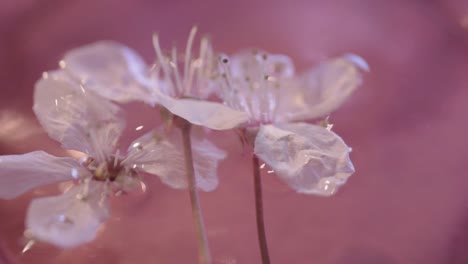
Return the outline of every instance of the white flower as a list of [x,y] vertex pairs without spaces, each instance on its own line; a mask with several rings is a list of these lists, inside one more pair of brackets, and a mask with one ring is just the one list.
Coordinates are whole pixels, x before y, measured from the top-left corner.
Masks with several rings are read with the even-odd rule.
[[322,117],[339,107],[355,88],[361,84],[362,79],[359,67],[367,71],[367,65],[362,58],[350,54],[327,61],[301,75],[296,75],[291,59],[284,55],[277,55],[255,50],[251,52],[242,52],[231,57],[221,58],[222,80],[224,88],[220,91],[220,95],[228,106],[246,112],[250,118],[248,124],[243,127],[248,137],[254,146],[254,153],[274,169],[277,175],[296,191],[302,193],[324,195],[333,195],[339,186],[345,183],[348,177],[355,171],[349,157],[350,149],[338,135],[326,128],[315,125],[297,122]]
[[68,73],[86,84],[89,88],[107,98],[118,102],[141,101],[151,104],[159,104],[174,114],[194,124],[217,130],[231,129],[247,121],[248,117],[244,112],[234,110],[222,104],[207,100],[216,88],[215,80],[219,74],[217,70],[217,59],[212,50],[210,42],[204,37],[200,43],[200,50],[197,56],[193,55],[192,48],[196,32],[195,26],[190,33],[185,53],[180,53],[174,47],[168,55],[164,54],[160,46],[158,36],[154,35],[153,42],[156,53],[156,63],[149,68],[137,53],[124,45],[113,42],[105,41],[89,45],[70,51],[65,55],[61,65]]
[[[124,128],[124,121],[120,118],[121,112],[120,108],[70,79],[63,71],[44,73],[43,78],[37,82],[34,97],[34,111],[41,124],[50,136],[61,143],[64,148],[77,150],[88,155],[80,161],[72,158],[52,156],[42,151],[37,151],[21,155],[0,156],[0,199],[12,199],[34,188],[48,184],[74,180],[74,186],[62,195],[37,199],[33,200],[28,210],[26,222],[27,233],[35,239],[48,242],[61,247],[73,247],[93,240],[100,225],[108,216],[108,208],[107,199],[109,195],[130,190],[140,185],[139,171],[159,176],[164,183],[175,188],[186,188],[187,185],[183,163],[183,154],[173,140],[164,138],[159,132],[152,131],[135,140],[128,149],[126,155],[119,155],[118,140]],[[195,167],[198,186],[205,190],[213,190],[217,184],[217,177],[211,173],[207,173],[214,165],[201,162]],[[194,159],[215,161],[224,158],[224,154],[202,140],[194,137],[194,148],[198,150],[194,155]]]

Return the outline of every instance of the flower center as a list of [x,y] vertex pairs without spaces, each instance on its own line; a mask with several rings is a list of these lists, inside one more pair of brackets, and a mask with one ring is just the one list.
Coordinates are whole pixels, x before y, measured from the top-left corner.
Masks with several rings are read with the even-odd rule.
[[118,157],[111,156],[107,161],[99,163],[91,157],[86,158],[86,160],[82,163],[84,167],[88,169],[92,174],[94,180],[101,181],[108,181],[112,182],[116,180],[118,176],[122,174],[122,173],[126,173],[126,169],[121,163],[121,159],[117,158]]

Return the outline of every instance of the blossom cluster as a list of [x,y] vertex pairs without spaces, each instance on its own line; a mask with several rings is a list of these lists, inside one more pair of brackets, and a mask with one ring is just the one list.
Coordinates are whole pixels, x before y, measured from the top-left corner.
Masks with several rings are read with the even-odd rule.
[[[210,41],[206,38],[195,44],[196,27],[190,33],[185,51],[181,52],[174,48],[165,53],[162,49],[157,34],[152,38],[156,54],[154,63],[148,64],[132,49],[116,42],[102,41],[72,50],[65,54],[56,70],[45,72],[35,86],[33,110],[42,126],[51,138],[60,142],[63,148],[83,152],[81,159],[53,156],[41,150],[21,155],[0,156],[0,199],[12,199],[40,186],[61,182],[71,182],[70,187],[62,195],[34,199],[28,208],[26,222],[27,235],[33,239],[50,243],[60,247],[72,247],[94,240],[99,227],[109,216],[109,197],[144,187],[144,177],[157,176],[168,186],[179,189],[187,188],[182,144],[171,129],[175,119],[180,118],[194,125],[216,130],[237,130],[245,143],[251,146],[254,154],[272,168],[276,175],[298,193],[332,196],[354,171],[349,155],[350,149],[338,135],[331,131],[331,127],[305,121],[321,119],[340,106],[362,82],[362,70],[368,70],[368,66],[362,58],[352,54],[334,58],[300,74],[296,73],[293,62],[287,55],[271,54],[262,50],[246,50],[230,56],[213,50]],[[134,140],[125,152],[118,142],[126,126],[120,104],[133,101],[142,102],[160,109],[163,114],[164,124]],[[226,153],[204,137],[192,135],[192,141],[196,186],[203,191],[213,191],[218,185],[217,170],[218,162],[226,157]]]

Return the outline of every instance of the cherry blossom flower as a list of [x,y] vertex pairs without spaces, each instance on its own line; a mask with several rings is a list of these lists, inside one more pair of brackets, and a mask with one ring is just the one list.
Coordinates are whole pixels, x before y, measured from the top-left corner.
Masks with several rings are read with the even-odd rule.
[[234,110],[220,103],[213,102],[208,100],[217,88],[215,79],[219,76],[217,64],[217,59],[207,38],[203,38],[200,42],[200,49],[197,56],[193,56],[193,45],[197,30],[195,26],[190,33],[185,51],[185,53],[179,53],[175,47],[167,55],[162,51],[157,33],[153,38],[153,42],[156,54],[156,61],[152,66],[147,66],[143,59],[133,50],[121,44],[110,41],[103,41],[88,45],[66,53],[60,65],[70,74],[84,83],[92,90],[111,100],[123,103],[133,101],[142,101],[152,105],[159,104],[174,115],[182,118],[193,124],[216,130],[224,130],[233,128],[247,121],[248,117],[244,112]]
[[221,58],[220,64],[223,87],[220,94],[226,105],[249,114],[249,123],[242,127],[247,138],[254,147],[254,153],[274,170],[279,177],[295,190],[300,193],[323,195],[333,195],[354,171],[349,155],[350,149],[338,135],[325,127],[301,122],[323,117],[340,106],[345,100],[362,82],[361,69],[368,70],[367,65],[363,59],[355,55],[350,54],[327,61],[301,75],[296,75],[293,63],[289,57],[255,50],[236,54],[229,58],[225,56]]
[[[61,182],[73,181],[72,187],[61,195],[35,199],[31,203],[28,209],[26,221],[27,235],[33,239],[48,242],[60,247],[73,247],[93,240],[100,226],[109,216],[108,198],[112,195],[130,191],[142,185],[141,176],[145,173],[159,176],[162,182],[174,188],[188,188],[185,176],[185,168],[182,161],[184,157],[177,143],[165,138],[163,132],[151,131],[132,142],[125,155],[121,155],[118,142],[125,125],[120,107],[78,84],[62,71],[44,73],[43,78],[36,83],[33,109],[39,121],[50,137],[60,142],[65,149],[73,149],[87,154],[79,160],[67,157],[56,157],[39,150],[21,155],[0,156],[0,199],[12,199],[32,189],[49,184]],[[207,190],[213,190],[217,184],[216,174],[212,169],[217,160],[224,158],[224,152],[220,152],[211,144],[202,139],[194,137],[194,149],[198,149],[193,158],[200,161],[195,168],[198,187]]]

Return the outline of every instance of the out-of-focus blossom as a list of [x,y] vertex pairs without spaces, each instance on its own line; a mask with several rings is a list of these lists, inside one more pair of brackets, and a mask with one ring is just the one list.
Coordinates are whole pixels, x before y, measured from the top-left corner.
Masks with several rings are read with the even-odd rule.
[[104,97],[118,102],[141,101],[151,104],[159,104],[174,115],[182,118],[193,124],[217,130],[231,129],[247,121],[248,117],[244,112],[233,110],[225,105],[207,100],[215,91],[216,80],[219,75],[216,57],[207,38],[201,40],[198,54],[194,56],[193,45],[196,32],[195,26],[190,33],[184,54],[179,52],[175,47],[167,54],[163,52],[160,46],[158,35],[154,35],[153,42],[156,54],[156,61],[152,66],[147,66],[143,59],[134,51],[121,44],[107,41],[91,44],[71,51],[67,53],[61,63],[63,68],[70,74]]
[[[65,149],[71,149],[85,153],[87,156],[79,160],[73,158],[52,156],[42,151],[36,151],[22,155],[14,155],[0,156],[0,199],[12,199],[34,188],[58,182],[73,181],[73,187],[61,195],[35,199],[29,207],[26,220],[27,234],[34,239],[48,242],[61,247],[72,247],[93,240],[100,225],[108,216],[109,210],[107,200],[110,195],[124,193],[142,185],[140,173],[147,173],[159,176],[164,183],[175,188],[187,188],[182,152],[176,143],[156,131],[152,131],[133,141],[127,151],[126,155],[121,155],[118,142],[125,125],[118,106],[78,84],[62,71],[44,73],[43,78],[37,82],[34,97],[34,111],[42,126],[52,138],[60,142]],[[212,171],[213,163],[224,157],[224,152],[216,151],[213,146],[194,136],[194,160],[204,160],[195,167],[198,187],[205,190],[212,190],[217,186],[216,169]]]
[[323,117],[340,106],[362,82],[360,69],[369,70],[363,58],[350,54],[327,61],[301,75],[296,75],[293,63],[290,58],[284,55],[267,54],[267,52],[255,50],[236,54],[229,58],[225,56],[220,59],[222,89],[219,94],[224,100],[225,104],[237,110],[246,112],[250,118],[248,124],[242,127],[248,140],[254,147],[254,153],[272,168],[281,179],[298,192],[307,194],[330,195],[334,194],[339,186],[345,183],[348,177],[355,171],[349,157],[350,149],[337,134],[324,127],[300,122]]

